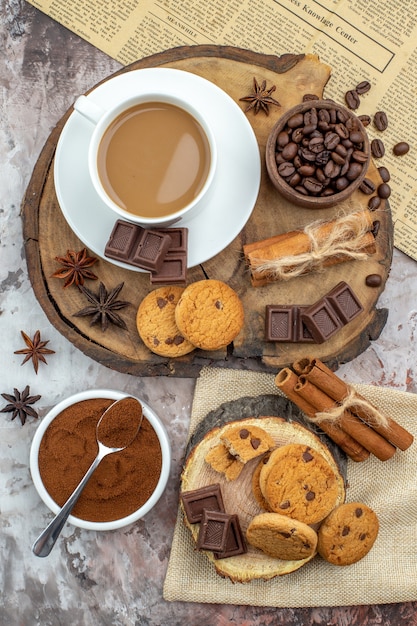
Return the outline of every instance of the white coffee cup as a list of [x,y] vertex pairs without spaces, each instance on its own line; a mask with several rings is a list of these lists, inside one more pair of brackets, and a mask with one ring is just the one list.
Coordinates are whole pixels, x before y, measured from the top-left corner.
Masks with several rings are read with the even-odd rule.
[[[217,162],[217,152],[215,139],[212,131],[204,118],[186,99],[173,94],[166,93],[160,92],[127,97],[108,109],[100,107],[87,96],[80,96],[73,105],[75,110],[94,125],[89,145],[88,160],[89,174],[93,185],[99,197],[115,214],[116,219],[123,219],[136,223],[145,228],[166,227],[178,223],[186,217],[192,217],[207,205],[215,174]],[[184,132],[176,145],[177,137],[172,143],[177,146],[169,161],[169,166],[159,166],[158,158],[165,159],[164,143],[145,141],[135,143],[145,150],[145,144],[153,155],[145,164],[143,159],[139,168],[142,182],[137,185],[137,202],[134,206],[134,210],[128,210],[127,204],[121,199],[121,195],[111,194],[103,182],[103,167],[99,167],[99,154],[103,150],[102,141],[109,129],[119,124],[120,116],[130,117],[133,112],[148,108],[149,103],[151,109],[155,104],[178,115],[187,122],[189,115],[206,149],[205,156],[196,147],[196,143],[188,132]],[[163,198],[158,204],[158,211],[153,212],[152,202],[140,202],[145,193],[152,190],[151,182],[164,172],[162,188],[155,188],[154,193]],[[133,174],[136,163],[132,158],[127,169],[120,163],[120,173],[124,175],[123,170],[132,170],[131,180],[137,176]],[[195,186],[182,194],[182,189],[195,174]],[[117,158],[113,160],[115,170],[119,167]],[[198,184],[196,172],[200,164]],[[118,189],[123,189],[123,180]],[[174,135],[174,124],[170,126]],[[109,179],[106,171],[105,178]],[[165,211],[169,204],[169,210]]]

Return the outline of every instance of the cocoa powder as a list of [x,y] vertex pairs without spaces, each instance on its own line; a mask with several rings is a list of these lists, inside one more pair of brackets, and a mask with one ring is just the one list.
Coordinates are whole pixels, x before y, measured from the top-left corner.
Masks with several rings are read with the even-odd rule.
[[[105,457],[91,477],[73,511],[74,516],[86,520],[97,522],[107,522],[130,515],[147,501],[153,492],[158,482],[162,465],[162,452],[157,435],[148,420],[144,417],[138,434],[132,443],[123,450]],[[113,400],[98,398],[79,402],[65,409],[54,419],[46,430],[40,445],[39,454],[39,470],[45,488],[56,503],[61,507],[76,487],[95,458],[98,448],[96,441],[96,426],[103,412],[112,404]]]

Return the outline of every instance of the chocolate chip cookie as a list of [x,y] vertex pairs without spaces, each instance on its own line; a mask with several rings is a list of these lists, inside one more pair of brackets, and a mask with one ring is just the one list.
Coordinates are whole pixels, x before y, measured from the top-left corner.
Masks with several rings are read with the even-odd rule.
[[316,552],[317,540],[317,534],[311,527],[304,523],[274,512],[266,512],[258,515],[254,517],[248,527],[246,535],[248,543],[272,557],[287,560],[300,560],[310,558],[314,556]]
[[363,558],[371,549],[377,537],[379,529],[379,522],[376,513],[365,504],[357,502],[350,502],[337,506],[322,523],[318,532],[318,552],[325,560],[333,564],[343,566],[352,564]]
[[301,444],[288,444],[275,450],[261,472],[266,474],[266,481],[260,481],[261,489],[272,511],[288,516],[308,524],[313,524],[324,519],[336,505],[339,495],[339,491],[335,472],[321,454],[309,446]]

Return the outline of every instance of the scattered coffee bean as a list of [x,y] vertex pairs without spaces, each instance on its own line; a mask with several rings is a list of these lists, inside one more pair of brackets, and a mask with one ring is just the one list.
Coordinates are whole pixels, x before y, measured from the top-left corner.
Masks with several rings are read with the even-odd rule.
[[375,113],[374,118],[374,124],[376,128],[380,131],[383,131],[387,129],[388,125],[388,119],[386,113],[382,111],[379,111]]
[[389,185],[386,183],[381,183],[377,188],[377,192],[378,196],[382,199],[386,199],[390,197],[391,193],[391,189]]
[[360,99],[358,94],[356,90],[350,90],[345,93],[345,101],[349,109],[354,110],[356,110],[360,105]]
[[368,287],[372,287],[375,288],[380,286],[382,282],[382,279],[380,275],[376,274],[371,274],[366,276],[365,283]]
[[398,156],[402,156],[408,153],[410,147],[408,143],[404,141],[401,141],[394,145],[393,150],[394,155]]
[[372,196],[368,202],[368,207],[370,211],[374,211],[378,209],[381,203],[381,198],[378,196]]
[[313,94],[304,94],[302,100],[304,102],[316,100],[319,100],[319,98],[317,95]]
[[361,191],[367,195],[370,195],[375,192],[376,186],[373,181],[367,178],[365,178],[362,182],[359,187],[360,191]]
[[386,167],[382,166],[378,168],[378,171],[383,182],[389,182],[390,178],[390,173],[388,169]]
[[383,141],[380,139],[373,139],[371,142],[371,152],[373,157],[377,158],[381,158],[384,156],[385,152],[385,147]]
[[365,81],[361,81],[356,87],[356,92],[360,95],[362,95],[366,93],[371,89],[371,85],[369,81],[363,80]]

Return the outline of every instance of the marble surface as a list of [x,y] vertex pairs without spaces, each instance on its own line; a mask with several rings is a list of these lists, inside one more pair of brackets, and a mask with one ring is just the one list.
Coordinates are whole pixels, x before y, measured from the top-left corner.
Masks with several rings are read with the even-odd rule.
[[[417,602],[395,605],[276,610],[263,608],[177,603],[166,603],[161,596],[176,514],[178,483],[188,426],[195,381],[188,379],[140,379],[112,371],[86,357],[52,327],[35,297],[28,277],[19,212],[20,204],[38,156],[52,129],[77,96],[121,67],[117,63],[21,0],[7,0],[0,5],[0,73],[1,89],[0,112],[0,327],[2,346],[0,360],[1,392],[12,393],[14,387],[21,391],[28,383],[31,393],[43,396],[36,405],[41,417],[58,401],[85,388],[115,388],[143,397],[163,419],[172,442],[173,452],[171,475],[167,490],[154,511],[133,526],[114,532],[99,534],[66,526],[56,548],[46,560],[32,555],[31,544],[52,516],[36,493],[29,473],[29,449],[38,421],[30,418],[23,427],[7,413],[0,413],[0,476],[0,623],[5,625],[46,626],[83,624],[93,626],[200,624],[204,626],[288,624],[302,625],[373,624],[396,625],[417,623]],[[380,336],[367,351],[339,369],[339,375],[348,381],[376,384],[416,393],[417,331],[417,303],[414,289],[417,279],[417,263],[395,250],[391,274],[378,306],[389,308],[388,323]],[[21,366],[22,357],[13,353],[24,346],[20,334],[21,329],[32,336],[38,328],[55,353],[47,356],[48,366],[41,363],[37,376],[30,363]]]

